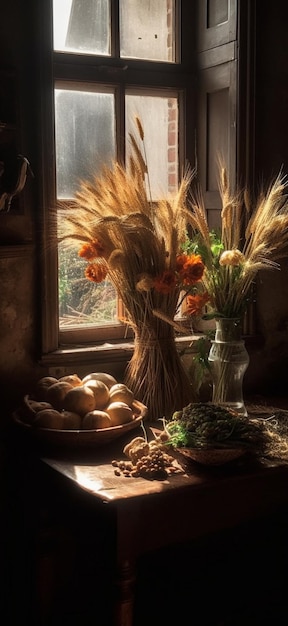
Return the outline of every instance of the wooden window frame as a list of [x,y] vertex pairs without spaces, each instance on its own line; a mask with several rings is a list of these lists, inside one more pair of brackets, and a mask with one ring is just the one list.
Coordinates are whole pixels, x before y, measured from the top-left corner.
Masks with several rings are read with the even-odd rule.
[[[41,43],[40,58],[41,67],[40,100],[42,128],[40,149],[41,155],[42,184],[41,213],[42,235],[40,243],[40,257],[43,276],[41,317],[42,321],[42,362],[50,365],[70,360],[82,362],[95,357],[95,353],[101,358],[121,358],[133,349],[133,332],[123,324],[122,338],[116,326],[104,327],[59,331],[58,320],[58,278],[55,206],[56,191],[55,185],[54,107],[53,96],[55,82],[80,82],[113,85],[123,94],[125,89],[147,89],[151,92],[162,89],[163,93],[173,91],[178,93],[180,106],[179,133],[182,137],[180,158],[182,166],[188,161],[193,167],[194,153],[195,111],[195,68],[192,62],[196,55],[190,54],[191,44],[191,34],[186,23],[195,24],[195,3],[176,0],[176,28],[180,28],[181,32],[176,53],[179,63],[163,63],[88,55],[78,55],[53,51],[52,0],[49,0],[37,15]],[[117,38],[113,30],[112,35],[112,48],[118,51]],[[117,111],[124,127],[124,107]],[[119,142],[119,153],[117,157],[123,156],[123,143]],[[117,2],[112,2],[113,12],[117,10]]]
[[[234,25],[221,25],[213,31],[207,32],[207,11],[203,7],[209,0],[177,0],[177,11],[178,23],[181,27],[181,36],[177,53],[181,59],[181,64],[175,64],[118,59],[116,64],[114,59],[106,57],[79,56],[76,64],[73,55],[52,52],[52,0],[36,5],[38,13],[39,65],[41,69],[39,81],[39,104],[41,115],[40,154],[41,158],[42,188],[39,216],[41,227],[41,237],[39,241],[39,259],[41,264],[42,288],[41,294],[42,302],[41,314],[42,330],[41,361],[57,374],[57,368],[65,363],[66,367],[97,362],[102,364],[128,361],[133,350],[133,339],[125,334],[122,339],[112,336],[95,339],[95,329],[85,331],[86,341],[67,330],[65,342],[59,334],[58,317],[57,258],[57,248],[54,235],[55,231],[54,207],[55,203],[55,157],[53,137],[53,80],[105,82],[109,85],[116,82],[120,91],[126,87],[159,88],[181,92],[181,116],[179,132],[183,135],[182,162],[197,165],[200,181],[205,179],[205,126],[202,109],[205,86],[204,75],[213,81],[217,74],[233,80],[233,86],[229,86],[231,98],[231,118],[233,122],[230,165],[236,182],[245,173],[247,179],[253,169],[252,155],[247,169],[247,154],[254,147],[247,144],[247,139],[253,136],[253,111],[248,111],[245,105],[253,83],[253,69],[249,75],[249,85],[245,79],[247,67],[252,67],[253,51],[248,34],[252,32],[253,10],[244,8],[240,0],[229,0],[229,15],[233,17]],[[242,56],[239,61],[240,38],[242,43]],[[243,135],[245,135],[246,147],[243,153]],[[179,337],[179,343],[186,342],[185,337]],[[212,203],[217,210],[217,196]],[[117,10],[117,0],[111,4]],[[240,133],[242,142],[237,141]],[[161,74],[161,85],[158,78]],[[194,40],[190,32],[195,34]]]

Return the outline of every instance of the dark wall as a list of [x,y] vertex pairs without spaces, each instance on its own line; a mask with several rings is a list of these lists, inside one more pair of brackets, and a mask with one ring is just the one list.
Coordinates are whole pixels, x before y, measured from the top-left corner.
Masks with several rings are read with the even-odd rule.
[[[35,24],[34,0],[12,0],[2,2],[0,27],[1,31],[0,44],[0,102],[6,102],[0,115],[0,122],[11,122],[9,128],[0,133],[0,161],[6,159],[7,147],[12,146],[9,164],[12,177],[16,178],[17,170],[17,154],[23,154],[30,162],[25,186],[22,192],[13,199],[9,213],[0,210],[0,273],[1,287],[0,310],[1,321],[0,332],[0,384],[2,403],[2,413],[1,417],[4,421],[10,409],[14,407],[23,394],[23,389],[28,389],[30,381],[40,376],[42,371],[38,364],[41,325],[39,295],[40,280],[39,275],[40,270],[38,245],[39,237],[39,225],[38,221],[40,190],[39,159],[38,99],[37,75],[38,71],[37,40]],[[7,106],[12,112],[10,116],[7,112]]]
[[257,0],[256,4],[257,8],[257,18],[255,38],[256,55],[255,100],[255,162],[256,178],[260,179],[277,174],[283,165],[283,172],[288,173],[288,118],[287,114],[288,106],[288,43],[287,38],[288,16],[288,4],[283,0],[273,2]]
[[[288,49],[287,35],[288,17],[288,4],[283,0],[273,2],[257,0],[256,5],[256,28],[254,42],[256,55],[255,98],[252,107],[254,111],[255,134],[254,145],[254,180],[255,190],[272,179],[282,170],[284,175],[288,174]],[[249,369],[251,385],[257,389],[285,396],[288,371],[288,262],[287,258],[279,261],[281,269],[277,271],[261,273],[258,280],[256,308],[259,332],[263,338],[262,348],[253,352]]]

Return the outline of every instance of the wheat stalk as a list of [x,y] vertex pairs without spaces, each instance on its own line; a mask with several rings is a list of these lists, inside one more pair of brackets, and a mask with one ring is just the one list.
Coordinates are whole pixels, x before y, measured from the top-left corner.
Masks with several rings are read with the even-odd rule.
[[184,330],[174,320],[181,288],[176,287],[167,293],[161,293],[148,287],[153,279],[175,269],[177,256],[186,237],[187,209],[186,199],[192,175],[188,168],[183,176],[177,192],[169,198],[156,202],[152,202],[144,139],[144,133],[140,120],[136,118],[138,138],[130,134],[132,154],[127,168],[115,161],[110,168],[104,167],[100,175],[95,177],[91,183],[83,180],[74,200],[59,208],[59,240],[74,246],[101,246],[101,259],[95,258],[95,264],[104,265],[108,275],[124,304],[128,322],[135,331],[135,347],[133,356],[127,368],[126,379],[138,398],[148,403],[152,417],[160,417],[182,406],[194,397],[187,375],[184,371],[175,344],[175,333]]
[[[220,162],[219,189],[222,207],[221,216],[220,240],[223,248],[215,258],[211,246],[211,238],[204,201],[199,188],[192,194],[190,204],[191,218],[187,217],[194,237],[200,239],[201,244],[205,251],[205,258],[206,268],[202,283],[210,295],[210,304],[217,314],[228,317],[236,317],[241,316],[249,298],[250,293],[257,274],[261,269],[279,269],[278,261],[288,254],[288,223],[287,178],[280,173],[269,186],[266,192],[262,189],[253,209],[253,205],[248,189],[231,191],[229,180],[225,167]],[[221,255],[222,251],[230,251],[235,254],[241,251],[241,259],[238,263],[221,265]]]

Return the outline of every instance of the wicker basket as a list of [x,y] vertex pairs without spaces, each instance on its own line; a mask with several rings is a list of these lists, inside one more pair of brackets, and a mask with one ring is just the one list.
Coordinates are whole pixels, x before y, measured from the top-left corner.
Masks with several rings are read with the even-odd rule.
[[213,466],[222,465],[226,463],[230,462],[239,458],[245,454],[245,450],[240,448],[220,448],[186,448],[177,448],[177,452],[181,455],[188,459],[198,463],[202,465]]

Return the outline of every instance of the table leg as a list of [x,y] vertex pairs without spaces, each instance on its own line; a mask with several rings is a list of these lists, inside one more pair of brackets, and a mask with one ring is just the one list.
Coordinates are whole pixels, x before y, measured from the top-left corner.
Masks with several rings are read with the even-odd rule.
[[115,619],[114,622],[115,626],[133,626],[134,593],[136,577],[136,568],[135,563],[130,562],[129,560],[124,560],[118,567],[118,571],[116,585]]

